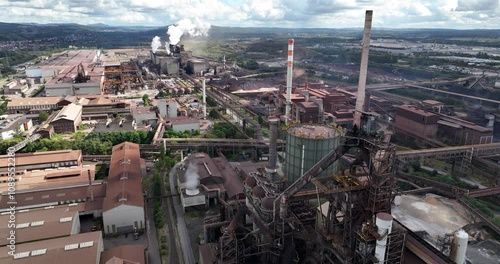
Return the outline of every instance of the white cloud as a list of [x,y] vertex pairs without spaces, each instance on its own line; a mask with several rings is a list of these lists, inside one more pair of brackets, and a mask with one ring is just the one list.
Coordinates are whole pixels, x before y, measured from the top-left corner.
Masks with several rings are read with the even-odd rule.
[[415,0],[411,1],[391,0],[235,0],[100,0],[93,1],[78,0],[0,0],[0,22],[26,22],[49,23],[72,22],[86,24],[101,22],[113,25],[134,25],[165,26],[176,22],[184,18],[199,19],[211,24],[221,26],[262,26],[285,27],[362,27],[364,11],[368,9],[374,10],[374,27],[438,27],[461,28],[498,28],[500,24],[500,8],[498,0]]

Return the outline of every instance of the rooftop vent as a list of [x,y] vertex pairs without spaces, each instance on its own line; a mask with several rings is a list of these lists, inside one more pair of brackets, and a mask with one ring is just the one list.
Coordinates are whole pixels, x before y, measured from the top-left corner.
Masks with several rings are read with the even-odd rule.
[[17,224],[16,227],[17,229],[26,228],[30,226],[30,223],[20,223],[22,224]]
[[78,243],[74,244],[71,244],[65,245],[64,250],[66,251],[71,250],[78,249],[79,245]]
[[61,223],[68,222],[72,221],[72,217],[63,217],[65,218],[60,218],[60,221]]
[[42,226],[44,223],[43,219],[42,221],[36,221],[31,223],[31,225],[32,227],[37,226]]
[[94,242],[95,241],[87,241],[89,242],[84,242],[80,243],[80,248],[92,247]]
[[35,256],[42,255],[46,254],[47,249],[37,249],[39,250],[34,250],[31,252],[31,256]]
[[29,257],[30,253],[29,251],[27,252],[22,252],[14,254],[14,259],[19,259]]

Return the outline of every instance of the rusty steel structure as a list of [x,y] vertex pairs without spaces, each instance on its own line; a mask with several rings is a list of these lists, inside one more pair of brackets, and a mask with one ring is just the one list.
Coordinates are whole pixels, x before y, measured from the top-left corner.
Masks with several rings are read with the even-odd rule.
[[[357,112],[361,114],[353,129],[343,134],[343,141],[339,146],[332,150],[294,182],[287,182],[286,177],[278,177],[275,170],[276,164],[274,156],[277,129],[271,129],[271,142],[269,146],[273,157],[265,168],[247,174],[242,170],[238,170],[244,181],[245,200],[224,204],[215,223],[213,218],[207,218],[205,228],[205,244],[209,244],[213,252],[212,263],[372,263],[401,263],[405,244],[406,230],[397,223],[392,224],[391,207],[395,194],[397,161],[395,148],[382,138],[371,136],[364,128],[369,120],[361,108],[364,104],[357,104]],[[346,170],[333,175],[318,177],[320,173],[347,154],[355,157]],[[370,30],[372,11],[366,11],[365,42]],[[385,232],[380,231],[382,221],[391,225]],[[317,205],[312,206],[311,201],[316,201]],[[358,100],[365,97],[358,94]]]

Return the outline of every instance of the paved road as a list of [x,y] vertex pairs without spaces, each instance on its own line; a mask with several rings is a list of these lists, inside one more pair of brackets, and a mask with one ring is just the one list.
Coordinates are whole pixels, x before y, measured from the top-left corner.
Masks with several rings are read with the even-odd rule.
[[[158,236],[156,226],[154,220],[154,200],[146,199],[146,203],[147,219],[146,224],[147,229],[148,251],[147,250],[148,258],[148,263],[161,263],[160,251],[158,243]],[[151,197],[153,194],[153,182],[151,178],[150,185],[148,189],[148,197]]]
[[[180,201],[179,196],[173,196],[173,204],[176,212],[177,220],[177,229],[182,248],[184,259],[184,264],[192,264],[196,263],[196,259],[192,248],[190,239],[184,219],[184,213],[180,205]],[[175,186],[177,179],[175,172],[177,169],[179,164],[176,164],[170,172],[169,176],[169,180],[170,184],[171,194],[176,194],[177,192]]]

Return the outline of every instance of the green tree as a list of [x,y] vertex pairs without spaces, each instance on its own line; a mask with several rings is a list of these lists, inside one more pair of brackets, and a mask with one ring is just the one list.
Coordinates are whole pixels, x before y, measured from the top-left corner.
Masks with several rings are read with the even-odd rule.
[[43,111],[39,113],[38,119],[40,123],[41,123],[47,120],[49,116],[49,114],[47,112]]
[[146,94],[145,93],[142,97],[142,100],[144,104],[144,106],[149,106],[150,100],[149,101],[149,96]]
[[209,116],[213,119],[216,119],[218,116],[218,114],[216,110],[214,109],[213,109],[209,112]]

